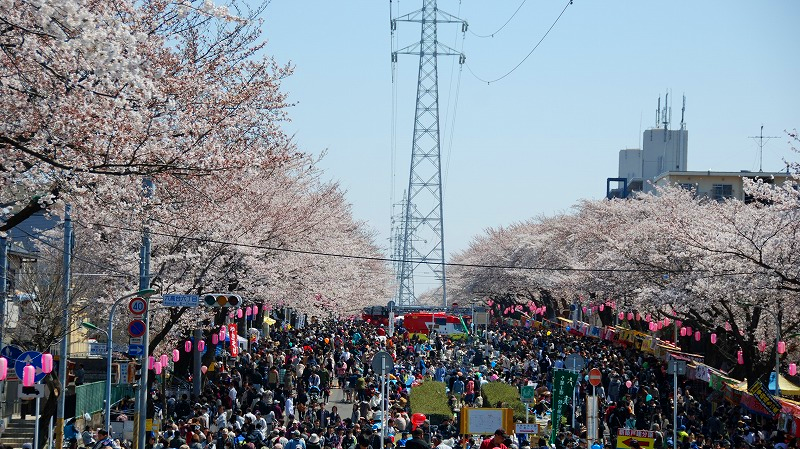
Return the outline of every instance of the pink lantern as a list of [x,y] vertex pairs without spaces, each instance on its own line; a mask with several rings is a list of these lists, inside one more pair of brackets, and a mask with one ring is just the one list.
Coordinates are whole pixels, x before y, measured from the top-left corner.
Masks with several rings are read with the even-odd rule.
[[701,335],[700,331],[696,331],[694,334],[695,340],[699,342],[701,339]]
[[160,360],[161,366],[165,369],[168,365],[169,360],[169,356],[165,354],[163,355],[161,355]]
[[670,319],[668,318],[664,318],[664,321],[663,319],[664,326],[669,326],[670,324]]
[[23,368],[23,386],[28,387],[32,387],[35,382],[36,369],[33,365],[28,365]]
[[651,322],[651,315],[648,313],[645,317],[645,321],[650,322]]
[[724,324],[724,329],[729,332],[732,330],[732,327],[730,323],[726,321]]
[[151,370],[154,368],[155,360],[154,356],[149,356],[148,359],[148,369]]
[[224,336],[227,332],[227,327],[223,325],[223,327],[222,325],[219,332],[224,338]]
[[8,370],[8,360],[4,357],[0,357],[0,380],[5,380],[7,376]]
[[243,318],[244,313],[242,309],[241,308],[237,310],[237,316],[239,319]]
[[777,352],[780,354],[782,354],[786,352],[786,345],[785,341],[779,341],[777,344]]
[[583,314],[586,314],[587,312],[587,307],[584,306],[583,308],[582,306],[582,310]]
[[619,312],[618,316],[619,320],[624,320],[625,318],[625,313],[623,312]]
[[249,305],[246,309],[246,316],[251,316],[253,314],[252,309]]
[[604,310],[604,306],[605,305],[601,304],[599,306],[599,311],[603,312],[602,311]]
[[204,340],[200,340],[197,345],[197,348],[198,352],[203,352],[205,349],[205,344]]
[[764,352],[766,348],[766,342],[762,340],[757,344],[757,347],[760,352]]
[[663,322],[658,322],[657,327],[658,330],[662,330],[664,325]]
[[52,372],[53,368],[53,358],[52,354],[48,353],[44,353],[46,354],[42,354],[41,360],[42,362],[42,372],[47,373],[45,374]]
[[192,348],[192,343],[190,340],[186,340],[184,344],[184,349],[186,353],[191,352]]
[[743,351],[739,350],[737,353],[737,360],[738,364],[743,365],[744,363]]
[[547,309],[547,307],[545,306],[543,306],[542,309],[543,314],[546,313]]
[[207,366],[203,365],[202,367],[201,365],[201,371],[203,374],[207,374],[206,373],[208,369]]
[[685,327],[681,327],[680,330],[680,335],[681,337],[685,337],[686,335],[686,329]]
[[712,333],[710,337],[710,340],[712,344],[716,344],[717,342],[717,335],[716,333]]
[[155,372],[156,375],[160,375],[162,371],[162,365],[160,361],[158,361],[154,363],[154,367],[153,368]]
[[791,363],[790,365],[789,363],[789,373],[791,376],[795,376],[797,373],[797,366],[795,363]]
[[675,320],[674,323],[676,327],[680,328],[682,325],[682,321],[680,320]]
[[692,333],[692,328],[690,326],[686,326],[687,331],[687,335],[691,335]]
[[627,319],[628,321],[632,321],[634,317],[634,314],[632,312],[628,312],[627,315]]
[[641,321],[642,318],[640,313],[638,312],[637,311],[635,315],[636,321]]
[[217,345],[219,341],[218,335],[216,334],[212,334],[212,344]]
[[221,341],[225,341],[225,333],[224,331],[220,331],[218,335],[218,341],[223,342]]
[[175,349],[174,349],[172,353],[172,356],[173,362],[178,362],[180,357],[180,353],[179,350]]
[[267,310],[267,306],[268,305],[264,304],[262,306],[262,312],[266,312]]

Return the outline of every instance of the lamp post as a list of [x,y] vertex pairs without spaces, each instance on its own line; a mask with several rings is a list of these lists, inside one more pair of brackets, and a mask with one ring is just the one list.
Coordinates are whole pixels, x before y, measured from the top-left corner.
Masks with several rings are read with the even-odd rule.
[[113,304],[110,312],[107,331],[100,328],[89,322],[82,322],[81,326],[85,328],[102,332],[107,335],[107,353],[105,393],[104,424],[106,430],[110,431],[111,386],[113,350],[113,326],[116,309],[120,302],[136,297],[149,297],[157,292],[153,289],[145,289],[139,291],[127,294],[117,299]]

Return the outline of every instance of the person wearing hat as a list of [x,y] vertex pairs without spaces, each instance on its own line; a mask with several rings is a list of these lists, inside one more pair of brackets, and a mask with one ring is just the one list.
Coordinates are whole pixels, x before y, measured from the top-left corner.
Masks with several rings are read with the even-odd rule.
[[291,439],[285,444],[284,449],[306,449],[306,445],[305,441],[301,437],[301,432],[297,429],[292,431],[291,435]]
[[309,438],[306,447],[308,449],[321,449],[320,438],[316,433],[312,433]]
[[486,439],[480,444],[480,449],[508,449],[505,443],[507,436],[506,431],[502,428],[498,428],[494,433],[492,437]]
[[104,448],[120,449],[113,439],[111,439],[106,429],[101,429],[97,431],[98,435],[98,441],[94,445],[93,449],[106,449]]

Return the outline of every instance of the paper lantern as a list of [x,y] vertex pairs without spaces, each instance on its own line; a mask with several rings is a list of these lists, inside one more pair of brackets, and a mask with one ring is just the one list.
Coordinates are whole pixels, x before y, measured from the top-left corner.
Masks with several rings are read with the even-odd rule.
[[779,341],[777,345],[777,350],[779,354],[782,354],[786,352],[786,345],[785,341]]
[[651,315],[649,314],[648,313],[645,317],[645,321],[649,322],[653,321],[651,319]]
[[694,334],[695,340],[699,342],[701,339],[701,333],[698,331],[697,330]]
[[192,343],[190,340],[186,340],[184,344],[184,349],[186,353],[191,352],[192,347]]
[[153,368],[155,372],[156,375],[160,375],[162,371],[162,365],[160,361],[156,361]]
[[205,349],[205,344],[204,340],[200,340],[197,345],[197,348],[198,352],[203,352]]
[[640,313],[638,312],[637,311],[635,315],[636,321],[641,321],[642,317]]
[[7,376],[8,370],[8,360],[4,357],[0,357],[0,380],[5,380]]
[[676,327],[680,328],[682,325],[683,324],[681,320],[675,320],[674,323]]
[[797,371],[797,366],[795,363],[791,363],[790,365],[789,363],[789,374],[792,376],[796,375]]
[[219,341],[218,335],[216,334],[212,334],[212,344],[217,345]]
[[681,337],[685,337],[686,335],[686,329],[685,327],[681,327],[680,330],[680,335]]
[[687,335],[692,335],[693,331],[692,333],[692,328],[690,326],[686,326],[687,331]]
[[251,316],[253,312],[252,313],[252,308],[249,306],[248,306],[245,311],[247,317]]
[[175,349],[174,349],[172,353],[172,356],[173,362],[178,362],[180,357],[180,353],[179,350]]
[[414,413],[411,418],[412,426],[412,430],[417,428],[420,425],[424,423],[427,418],[425,414],[419,413]]
[[626,386],[626,387],[630,389],[632,385],[632,381],[628,380],[628,382],[627,380],[625,384]]
[[53,358],[52,354],[48,353],[44,353],[46,354],[42,354],[41,358],[42,364],[42,372],[47,373],[45,374],[52,372],[53,368]]
[[737,360],[738,364],[742,365],[744,364],[744,360],[743,353],[740,349],[737,353]]
[[663,322],[664,326],[669,326],[670,324],[670,319],[668,318],[664,318]]
[[203,365],[202,367],[201,365],[201,371],[203,374],[207,374],[206,373],[208,369],[207,366]]
[[712,344],[716,344],[717,342],[717,334],[713,333],[710,336],[710,340]]
[[601,304],[599,306],[599,311],[602,311],[600,312],[604,311],[604,306],[605,305]]
[[241,308],[237,310],[237,316],[239,319],[243,318],[244,313],[242,309]]
[[582,307],[582,313],[585,314],[587,313],[587,307],[583,306],[585,307]]
[[627,315],[627,319],[628,321],[632,321],[634,317],[634,314],[632,312],[628,312]]
[[762,340],[757,344],[757,347],[760,352],[764,352],[766,348],[766,342]]
[[724,327],[726,331],[730,332],[732,329],[732,327],[730,323],[726,321],[724,324]]
[[28,365],[23,368],[23,386],[28,387],[32,387],[35,382],[36,369],[33,365]]
[[267,306],[268,305],[264,304],[262,306],[262,312],[266,312],[267,310]]
[[619,320],[624,320],[625,318],[625,313],[623,312],[619,312],[618,316]]
[[658,322],[657,326],[657,330],[662,330],[664,325],[663,322]]
[[155,360],[154,356],[149,356],[148,359],[148,369],[151,370],[154,368]]
[[169,356],[165,354],[160,356],[160,361],[162,367],[165,368],[168,366],[169,358]]
[[542,309],[543,314],[546,313],[547,309],[547,307],[545,306],[543,306]]

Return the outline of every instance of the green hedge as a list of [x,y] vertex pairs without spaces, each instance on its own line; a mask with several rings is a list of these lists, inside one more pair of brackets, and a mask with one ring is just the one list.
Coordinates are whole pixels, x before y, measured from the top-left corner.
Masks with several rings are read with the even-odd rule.
[[420,385],[412,388],[409,399],[412,413],[424,413],[433,425],[438,425],[446,418],[453,418],[453,413],[449,406],[448,399],[446,392],[445,384],[441,382],[430,381],[426,381]]
[[512,385],[501,382],[491,382],[481,386],[481,393],[484,399],[484,407],[494,407],[501,402],[506,406],[514,409],[514,415],[515,419],[520,419],[524,420],[525,416],[525,407],[520,401],[520,397],[518,389]]

